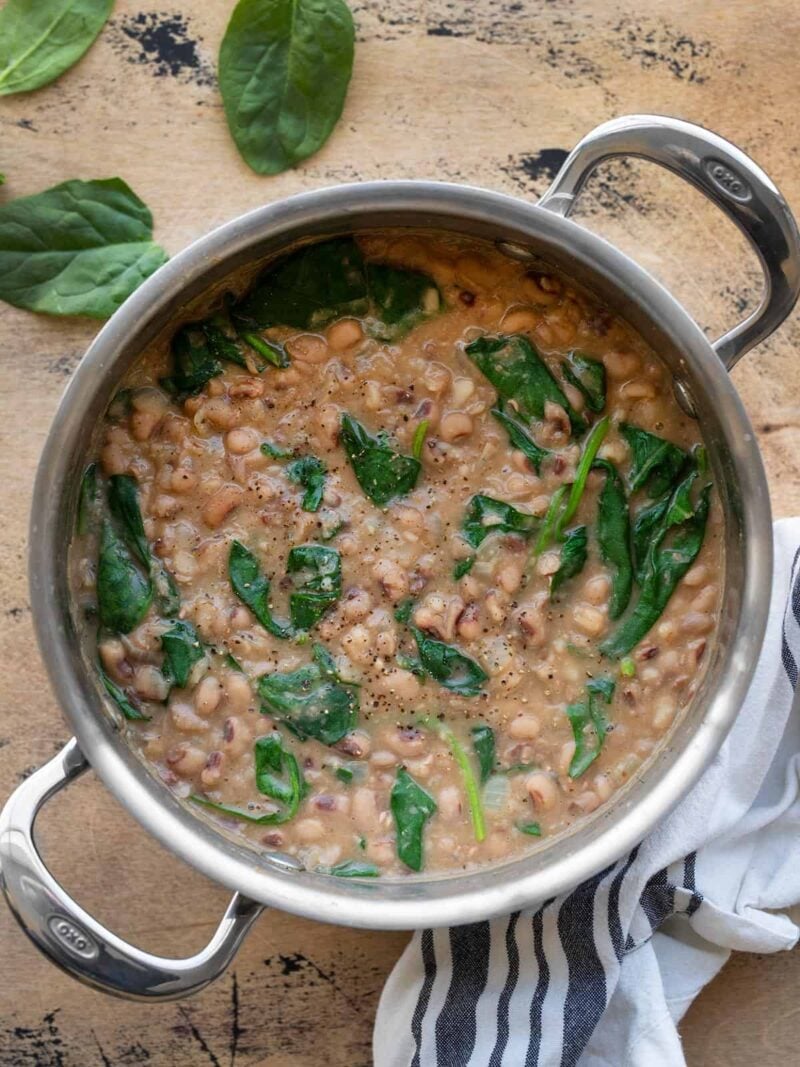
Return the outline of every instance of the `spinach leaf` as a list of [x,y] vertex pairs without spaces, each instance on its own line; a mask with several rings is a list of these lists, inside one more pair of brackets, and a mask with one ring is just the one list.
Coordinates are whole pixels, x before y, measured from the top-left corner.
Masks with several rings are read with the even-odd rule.
[[292,449],[288,449],[278,446],[271,442],[266,441],[260,446],[260,450],[263,454],[275,459],[284,459],[293,457],[294,453]]
[[520,823],[516,825],[517,830],[526,835],[540,837],[542,834],[540,824],[536,822],[530,822],[528,823]]
[[588,477],[600,447],[610,427],[610,420],[608,415],[595,424],[585,442],[566,504],[560,514],[555,529],[556,537],[560,537],[565,527],[576,513],[583,495]]
[[342,112],[353,64],[354,30],[351,13],[344,0],[239,0],[228,24],[219,53],[219,83],[229,129],[244,160],[257,174],[278,174],[314,154],[325,144]]
[[615,467],[609,461],[597,460],[594,465],[605,473],[605,482],[598,501],[597,537],[603,561],[612,568],[612,586],[608,617],[615,620],[623,613],[630,599],[633,582],[633,565],[631,555],[631,534],[629,510],[623,482]]
[[295,460],[286,467],[286,475],[293,483],[301,486],[306,490],[301,501],[301,509],[310,512],[317,512],[322,502],[327,468],[323,462],[314,456],[306,455]]
[[171,349],[173,361],[173,375],[160,379],[160,385],[169,392],[179,396],[194,395],[201,391],[208,381],[222,373],[222,366],[204,336],[198,337],[195,327],[191,324],[178,329],[171,342]]
[[488,535],[496,532],[505,533],[515,533],[525,537],[530,536],[537,521],[533,515],[519,511],[509,504],[480,494],[472,497],[462,522],[461,534],[470,546],[477,549]]
[[161,645],[165,656],[163,673],[168,680],[180,688],[186,688],[193,666],[205,656],[203,645],[194,626],[189,621],[179,620],[174,623],[172,627],[161,635]]
[[357,688],[334,681],[316,661],[290,672],[264,675],[258,680],[258,691],[263,703],[263,711],[282,722],[301,740],[311,738],[332,746],[355,726],[359,705]]
[[564,582],[581,572],[586,562],[588,550],[588,535],[586,526],[578,526],[566,532],[561,552],[559,569],[552,576],[550,588],[550,595],[551,601]]
[[634,519],[632,539],[637,582],[641,583],[644,579],[645,566],[650,548],[659,531],[666,530],[687,520],[693,514],[694,508],[691,497],[693,485],[700,471],[693,456],[691,462],[684,467],[685,473],[679,482],[670,487],[667,493],[653,503],[639,509]]
[[335,769],[334,774],[337,779],[348,785],[353,782],[354,774],[352,768],[342,765]]
[[493,729],[487,725],[482,724],[471,729],[473,747],[478,758],[481,784],[485,784],[493,771],[496,760],[496,752],[495,737]]
[[160,611],[166,616],[176,615],[180,607],[180,598],[175,582],[161,561],[154,554],[146,536],[138,500],[138,488],[136,480],[128,475],[112,475],[109,479],[109,487],[108,494],[111,513],[118,519],[135,554],[149,573]]
[[314,626],[325,613],[341,596],[341,558],[336,550],[317,545],[310,544],[291,548],[287,560],[287,573],[292,575],[305,573],[310,575],[290,596],[289,601],[292,623],[296,628],[306,630]]
[[[218,313],[199,324],[212,355],[218,359],[234,363],[252,372],[261,373],[270,365],[279,368],[287,367],[290,361],[284,347],[278,343],[251,332],[244,332],[235,337],[231,335],[231,326],[228,316]],[[240,338],[251,351],[247,353],[243,352],[238,342]]]
[[0,96],[35,90],[53,81],[77,62],[86,52],[102,29],[113,7],[113,0],[9,0],[0,11]]
[[506,401],[514,400],[521,414],[527,418],[542,418],[548,400],[560,405],[567,413],[574,434],[582,433],[586,428],[586,422],[572,407],[545,363],[527,337],[517,334],[511,335],[481,337],[466,346],[465,352],[497,390],[500,397]]
[[88,531],[90,523],[99,495],[97,475],[97,463],[93,462],[86,467],[82,478],[80,487],[76,523],[76,532],[80,535],[85,535]]
[[668,441],[638,427],[622,422],[619,427],[622,435],[631,450],[632,462],[629,480],[630,490],[634,492],[646,486],[650,497],[657,497],[670,489],[688,457],[682,449]]
[[615,683],[609,678],[590,679],[586,687],[585,701],[567,706],[566,713],[571,724],[575,741],[575,750],[568,772],[570,777],[576,778],[582,775],[599,755],[608,730],[608,724],[602,704],[609,705],[613,698]]
[[118,707],[125,719],[132,721],[150,721],[150,717],[145,715],[132,701],[124,690],[115,684],[102,668],[99,668],[100,676],[106,691]]
[[633,610],[623,620],[616,630],[606,638],[600,646],[600,651],[609,658],[616,659],[626,655],[644,637],[661,615],[679,582],[692,565],[702,546],[710,505],[711,484],[707,484],[701,491],[696,507],[689,518],[675,526],[671,526],[667,517],[676,498],[683,488],[679,485],[674,493],[660,527],[653,535],[641,572],[639,598]]
[[476,556],[473,555],[459,560],[455,564],[453,570],[453,576],[455,580],[458,580],[470,572],[476,560]]
[[429,419],[423,419],[417,426],[414,433],[412,441],[412,455],[416,460],[421,460],[423,448],[429,425]]
[[234,592],[253,613],[261,625],[272,635],[279,638],[289,638],[293,635],[292,627],[273,618],[270,602],[270,580],[261,574],[257,558],[236,539],[231,544],[228,561],[228,569],[229,579]]
[[398,771],[390,796],[390,805],[396,828],[396,845],[399,858],[411,869],[418,872],[422,869],[423,849],[423,832],[426,823],[438,809],[435,800],[401,767]]
[[408,332],[427,316],[436,312],[441,305],[441,295],[432,278],[417,271],[395,267],[385,264],[367,263],[367,281],[372,312],[378,320],[370,332],[381,340],[396,340]]
[[485,821],[480,791],[476,777],[469,757],[460,742],[452,731],[446,728],[440,728],[440,734],[448,744],[461,772],[468,803],[474,836],[478,843],[482,842],[486,835]]
[[541,529],[533,550],[534,557],[538,556],[549,544],[555,535],[563,500],[567,491],[567,485],[561,485],[553,494],[543,521]]
[[338,238],[333,240],[306,246],[267,268],[248,295],[232,310],[233,321],[239,330],[255,327],[261,329],[276,325],[315,330],[342,316],[366,314],[369,306],[364,263],[362,253],[352,238]]
[[70,180],[48,190],[0,205],[0,298],[20,308],[56,315],[84,315],[101,319],[110,316],[136,288],[168,259],[165,252],[152,241],[152,215],[146,206],[120,178],[88,181]]
[[454,646],[427,636],[415,626],[409,626],[417,645],[420,667],[446,689],[458,695],[470,697],[478,695],[489,676],[481,666]]
[[98,608],[101,624],[114,633],[125,634],[133,630],[146,615],[152,600],[152,588],[150,580],[141,573],[124,543],[117,535],[111,523],[107,520],[102,524],[97,577]]
[[226,653],[224,657],[224,662],[226,666],[233,670],[243,674],[245,673],[244,669],[239,661],[230,653]]
[[[278,825],[289,821],[296,815],[307,788],[295,756],[284,748],[280,734],[275,732],[257,740],[254,747],[255,784],[262,794],[283,805],[280,809],[260,815],[231,806],[217,803],[197,795],[189,796],[191,801],[219,813],[256,825]],[[285,773],[285,780],[277,777]]]
[[327,873],[336,877],[353,878],[375,878],[381,876],[378,868],[373,864],[365,861],[349,860],[340,863],[330,868]]
[[604,409],[606,400],[606,373],[604,364],[600,361],[592,359],[577,351],[573,351],[568,354],[566,361],[562,365],[562,370],[565,380],[581,392],[586,402],[587,407],[593,412],[598,413]]
[[507,431],[511,445],[516,449],[522,452],[531,462],[537,474],[539,474],[542,461],[550,455],[549,451],[537,445],[529,435],[522,424],[506,411],[501,400],[495,408],[491,409],[491,414]]
[[378,506],[384,506],[396,497],[410,492],[416,484],[421,468],[419,460],[413,457],[403,455],[390,447],[382,434],[372,437],[361,424],[345,412],[341,420],[341,440],[357,480],[365,494]]

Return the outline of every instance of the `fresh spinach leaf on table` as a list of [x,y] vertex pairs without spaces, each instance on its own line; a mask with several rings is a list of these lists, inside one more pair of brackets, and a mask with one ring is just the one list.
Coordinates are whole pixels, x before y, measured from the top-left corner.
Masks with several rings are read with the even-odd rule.
[[136,480],[128,475],[112,475],[109,479],[108,497],[111,513],[119,521],[132,548],[141,563],[149,572],[159,609],[164,615],[171,616],[176,615],[180,607],[180,597],[174,580],[162,562],[154,553],[146,536],[138,498],[138,488]]
[[393,449],[382,434],[372,437],[359,422],[345,412],[341,419],[341,440],[357,480],[365,494],[378,506],[384,506],[397,496],[405,495],[414,488],[421,470],[421,462],[412,456],[406,456]]
[[352,70],[354,46],[354,28],[351,13],[344,0],[239,0],[229,21],[219,52],[219,83],[229,130],[244,160],[258,174],[277,174],[311,156],[325,144],[341,114]]
[[0,11],[0,96],[35,90],[53,81],[78,61],[92,44],[102,29],[113,7],[113,0],[9,0]]
[[302,630],[311,629],[340,597],[342,591],[341,558],[337,551],[320,545],[308,544],[294,547],[288,553],[286,569],[288,574],[304,577],[304,581],[290,593],[289,602],[291,619],[294,626]]
[[328,745],[335,744],[356,725],[359,703],[357,687],[336,681],[319,662],[314,661],[291,672],[263,675],[258,682],[258,691],[263,704],[263,711],[281,722],[301,740],[312,738]]
[[418,872],[423,868],[423,834],[425,825],[438,809],[434,798],[414,780],[405,768],[400,767],[390,794],[390,805],[396,829],[396,847],[399,858],[411,869]]
[[116,533],[111,522],[107,520],[102,524],[97,576],[97,588],[98,610],[101,624],[113,633],[125,634],[134,629],[145,616],[152,601],[153,592],[150,579],[141,572],[124,542]]
[[514,401],[520,414],[527,419],[543,418],[547,400],[560,405],[568,414],[573,434],[581,434],[586,428],[586,422],[571,406],[549,369],[527,337],[519,334],[481,337],[466,346],[465,352],[494,387],[503,401]]
[[145,279],[167,261],[166,252],[152,240],[152,213],[120,178],[88,181],[70,180],[41,193],[19,198],[0,205],[0,299],[20,308],[56,315],[83,315],[100,319],[110,316]]

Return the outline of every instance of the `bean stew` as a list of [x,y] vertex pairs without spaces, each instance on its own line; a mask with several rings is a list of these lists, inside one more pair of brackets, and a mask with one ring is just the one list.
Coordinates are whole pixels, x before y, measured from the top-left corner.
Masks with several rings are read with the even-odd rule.
[[113,398],[81,487],[71,571],[79,610],[97,627],[98,674],[138,753],[180,798],[257,849],[291,854],[307,867],[344,878],[469,869],[537,847],[603,806],[648,759],[696,693],[716,626],[723,570],[722,517],[697,423],[677,405],[668,369],[627,323],[565,279],[485,245],[445,235],[381,232],[305,244],[214,298],[142,355]]

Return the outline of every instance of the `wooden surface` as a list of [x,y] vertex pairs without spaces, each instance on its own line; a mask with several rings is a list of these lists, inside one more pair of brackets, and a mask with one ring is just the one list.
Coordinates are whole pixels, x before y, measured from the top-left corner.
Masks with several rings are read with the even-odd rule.
[[[712,4],[591,0],[352,0],[358,31],[356,66],[343,120],[326,149],[300,169],[273,179],[258,178],[240,162],[229,140],[214,82],[215,54],[232,1],[178,0],[162,10],[118,0],[112,22],[84,61],[52,87],[0,101],[0,169],[9,177],[3,198],[35,192],[67,178],[121,175],[148,202],[156,218],[156,235],[171,252],[244,210],[304,188],[370,177],[427,177],[474,183],[534,198],[577,138],[598,122],[626,112],[655,111],[694,119],[733,139],[761,163],[800,210],[797,53],[800,8],[790,0]],[[367,1067],[372,1021],[382,982],[405,942],[404,935],[352,932],[273,913],[261,919],[229,973],[214,987],[188,1002],[152,1007],[116,1002],[77,986],[41,958],[0,907],[0,1065],[42,1065],[234,1065]],[[0,475],[2,487],[0,622],[0,799],[68,738],[34,642],[26,585],[25,532],[34,467],[61,392],[97,326],[91,322],[47,320],[0,305]],[[60,797],[42,817],[40,839],[56,872],[85,905],[125,936],[164,954],[186,953],[206,940],[225,904],[225,892],[161,851],[90,776]],[[743,315],[758,297],[759,273],[737,233],[694,193],[648,166],[627,163],[604,169],[588,190],[581,209],[584,222],[615,241],[666,282],[713,334]],[[693,1007],[683,1027],[688,1062],[705,1067],[796,1064],[800,1030],[800,955],[735,958]],[[778,516],[800,512],[797,454],[800,449],[800,320],[797,316],[735,370],[734,377],[759,435]]]

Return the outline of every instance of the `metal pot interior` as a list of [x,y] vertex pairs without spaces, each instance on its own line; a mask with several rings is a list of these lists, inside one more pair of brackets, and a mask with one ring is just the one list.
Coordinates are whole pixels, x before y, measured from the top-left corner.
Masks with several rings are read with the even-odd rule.
[[[548,898],[605,867],[638,842],[681,797],[714,756],[743,699],[761,644],[769,598],[771,563],[770,513],[764,472],[749,423],[725,371],[698,327],[664,290],[622,253],[570,221],[518,200],[476,189],[430,183],[390,182],[341,187],[310,193],[258,210],[219,229],[180,254],[143,285],[103,329],[73,377],[48,438],[35,487],[31,532],[31,588],[35,622],[55,692],[86,756],[114,794],[164,844],[211,877],[262,902],[316,918],[364,927],[403,928],[475,921]],[[92,669],[95,654],[73,613],[68,582],[68,552],[83,461],[117,382],[149,343],[191,304],[210,292],[232,272],[268,259],[301,240],[389,227],[434,230],[498,243],[509,255],[533,259],[586,288],[628,321],[664,360],[699,419],[726,518],[725,571],[722,613],[710,661],[695,700],[651,759],[605,808],[527,855],[474,871],[355,884],[298,869],[296,860],[253,851],[183,805],[145,766],[126,743],[100,694]]]

